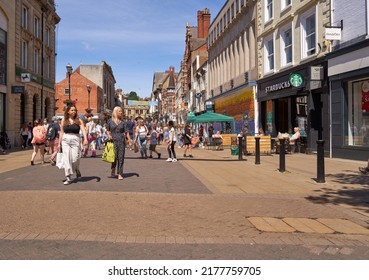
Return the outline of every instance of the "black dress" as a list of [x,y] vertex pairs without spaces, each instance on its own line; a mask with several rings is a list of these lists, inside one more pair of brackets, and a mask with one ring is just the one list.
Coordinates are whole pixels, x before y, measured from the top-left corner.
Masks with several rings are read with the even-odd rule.
[[117,174],[123,176],[123,167],[125,154],[126,136],[127,129],[127,125],[125,121],[120,122],[118,125],[112,120],[109,120],[107,124],[107,130],[109,131],[112,138],[113,144],[114,142],[115,160],[111,166],[112,169],[118,167],[117,170]]

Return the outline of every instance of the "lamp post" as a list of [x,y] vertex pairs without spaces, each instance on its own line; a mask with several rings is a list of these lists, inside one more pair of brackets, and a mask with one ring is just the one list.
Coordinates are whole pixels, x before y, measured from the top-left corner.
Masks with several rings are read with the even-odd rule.
[[88,110],[90,110],[90,97],[91,87],[88,83],[87,87],[88,95]]
[[70,79],[73,69],[71,65],[70,64],[69,62],[66,66],[67,71],[68,75],[68,80],[69,96],[69,100],[71,100],[71,90],[70,83]]

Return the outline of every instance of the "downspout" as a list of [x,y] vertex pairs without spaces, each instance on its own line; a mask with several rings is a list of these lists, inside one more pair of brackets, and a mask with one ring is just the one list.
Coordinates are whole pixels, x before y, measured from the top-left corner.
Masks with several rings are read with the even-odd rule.
[[[41,39],[42,43],[41,50],[41,119],[43,119],[43,110],[44,106],[43,95],[44,77],[44,7],[41,7],[42,14],[41,21]],[[45,115],[46,117],[46,113],[45,111]]]

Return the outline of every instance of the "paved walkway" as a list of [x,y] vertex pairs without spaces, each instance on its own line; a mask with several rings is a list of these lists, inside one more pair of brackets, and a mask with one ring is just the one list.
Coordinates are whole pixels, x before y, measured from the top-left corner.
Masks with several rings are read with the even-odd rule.
[[[335,159],[325,159],[326,183],[316,183],[316,155],[295,154],[286,156],[286,172],[279,172],[279,155],[261,156],[261,165],[255,165],[253,155],[240,160],[227,149],[220,151],[193,149],[193,159],[179,157],[178,163],[169,163],[162,159],[139,159],[132,151],[128,151],[123,182],[110,177],[109,165],[96,158],[82,158],[82,177],[79,181],[67,186],[62,185],[63,171],[46,164],[30,165],[31,150],[16,152],[0,156],[0,259],[19,259],[132,258],[152,259],[161,258],[183,259],[188,258],[230,258],[229,248],[235,248],[233,258],[338,258],[367,259],[369,248],[369,211],[368,176],[359,175],[357,169],[363,162]],[[80,242],[92,242],[99,245],[100,251],[83,249],[67,253],[59,248],[80,248]],[[129,245],[131,254],[112,252],[103,254],[111,244],[119,244],[126,249]],[[261,245],[270,248],[285,248],[278,254],[273,250],[266,254],[257,255]],[[178,156],[183,153],[181,149],[177,149]],[[162,154],[167,154],[161,145]],[[148,250],[145,256],[142,247]],[[246,254],[242,247],[250,250]]]

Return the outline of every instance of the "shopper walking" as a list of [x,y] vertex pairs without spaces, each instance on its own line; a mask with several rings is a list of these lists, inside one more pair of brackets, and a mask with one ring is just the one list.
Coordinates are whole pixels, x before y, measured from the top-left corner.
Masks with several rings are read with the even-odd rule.
[[121,107],[117,106],[113,110],[112,115],[112,119],[107,122],[106,132],[108,136],[108,140],[114,142],[115,160],[111,166],[111,176],[115,177],[116,168],[117,166],[118,179],[123,181],[123,168],[125,155],[126,143],[127,139],[130,146],[132,141],[129,135],[129,132],[127,128],[127,123],[123,119],[123,111]]
[[79,134],[80,129],[84,137],[83,139],[85,148],[88,144],[88,142],[85,127],[83,122],[78,116],[77,108],[73,105],[67,107],[64,113],[64,117],[61,122],[60,128],[59,139],[59,149],[62,148],[63,158],[63,162],[66,179],[63,184],[68,185],[73,181],[71,176],[75,173],[77,178],[81,177],[80,167],[81,149],[81,139]]
[[173,121],[169,121],[168,124],[169,133],[169,137],[167,149],[169,157],[168,158],[166,161],[169,162],[177,162],[177,160],[175,150],[175,146],[177,139],[176,133],[174,127],[174,123]]
[[33,137],[31,142],[33,146],[33,152],[31,158],[31,165],[34,165],[34,160],[36,155],[40,150],[40,156],[43,164],[44,162],[45,145],[46,141],[46,132],[45,128],[41,125],[41,120],[35,120],[34,122],[33,133]]
[[144,123],[143,119],[142,118],[138,118],[135,133],[135,140],[138,144],[140,148],[139,150],[141,155],[141,158],[143,158],[147,159],[147,139],[148,129]]

